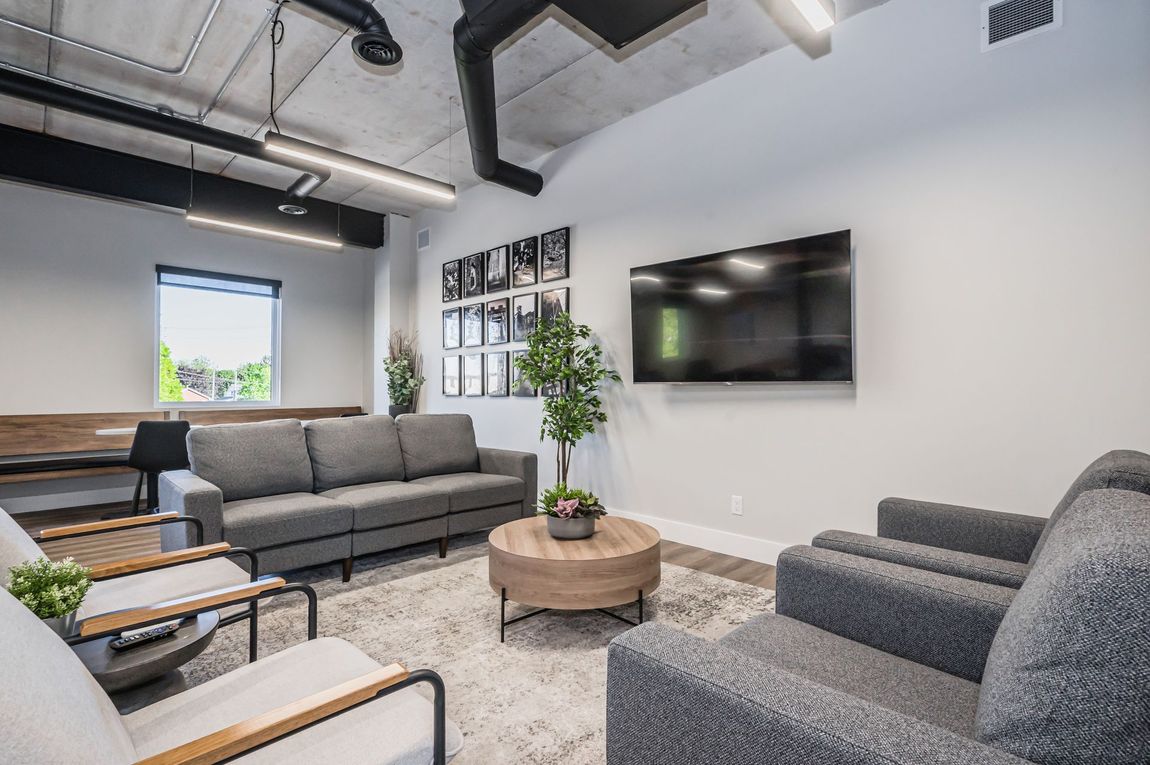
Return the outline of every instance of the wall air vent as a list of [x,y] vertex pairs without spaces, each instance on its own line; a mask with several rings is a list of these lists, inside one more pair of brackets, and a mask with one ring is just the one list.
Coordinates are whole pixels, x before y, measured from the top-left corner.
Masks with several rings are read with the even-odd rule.
[[1062,0],[990,0],[981,5],[981,49],[985,52],[1061,27],[1062,23]]
[[425,228],[417,231],[417,251],[425,251],[431,247],[430,228]]

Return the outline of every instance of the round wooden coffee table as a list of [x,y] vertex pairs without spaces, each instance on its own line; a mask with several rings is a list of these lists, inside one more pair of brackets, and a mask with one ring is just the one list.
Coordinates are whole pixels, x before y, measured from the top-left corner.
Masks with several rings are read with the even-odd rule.
[[[489,580],[493,589],[501,594],[501,643],[505,637],[506,626],[550,610],[596,610],[632,625],[643,622],[643,598],[653,592],[660,584],[660,536],[654,528],[636,521],[610,516],[598,519],[594,536],[581,540],[560,540],[552,538],[547,531],[546,516],[537,516],[507,523],[493,530],[489,537]],[[540,610],[506,620],[506,601],[536,607]],[[630,604],[638,604],[638,621],[633,621],[605,609]]]

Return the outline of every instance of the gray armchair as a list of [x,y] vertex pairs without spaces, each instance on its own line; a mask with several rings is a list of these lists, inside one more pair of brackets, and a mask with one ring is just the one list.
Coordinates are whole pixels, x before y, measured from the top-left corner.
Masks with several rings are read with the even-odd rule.
[[878,536],[835,530],[822,532],[813,539],[813,546],[993,584],[1016,588],[1022,585],[1051,530],[1074,501],[1085,491],[1108,488],[1150,493],[1150,456],[1136,451],[1111,451],[1091,463],[1073,483],[1049,518],[1039,517],[897,498],[884,499],[878,506]]
[[[743,763],[869,765],[1040,763],[1047,765],[1132,765],[1150,760],[1150,613],[1146,608],[1150,567],[1150,496],[1107,489],[1083,494],[1051,531],[1029,577],[1018,591],[927,572],[908,574],[898,565],[809,548],[789,552],[779,559],[779,613],[760,616],[713,644],[656,624],[645,624],[613,640],[608,650],[607,749],[608,765]],[[931,641],[968,644],[931,647]]]

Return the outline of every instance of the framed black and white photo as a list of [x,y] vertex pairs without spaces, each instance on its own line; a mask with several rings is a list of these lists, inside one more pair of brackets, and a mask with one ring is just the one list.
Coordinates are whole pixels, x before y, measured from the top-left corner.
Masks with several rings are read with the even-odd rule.
[[531,386],[515,363],[516,358],[526,357],[528,351],[524,350],[512,351],[511,374],[511,395],[517,397],[529,397],[533,398],[537,396],[537,390]]
[[525,342],[530,334],[535,330],[538,314],[538,298],[536,292],[514,296],[512,300],[512,316],[511,320],[512,334],[512,340],[516,342]]
[[536,235],[513,243],[511,253],[512,286],[517,288],[536,284],[538,279],[538,251],[539,239]]
[[570,312],[569,299],[570,288],[565,287],[541,292],[540,317],[542,321],[554,321],[560,314]]
[[504,298],[487,302],[486,315],[487,332],[486,339],[488,345],[501,344],[509,342],[509,302],[508,298]]
[[483,353],[465,355],[463,359],[463,373],[464,395],[469,397],[482,396],[484,392],[483,381]]
[[508,396],[508,363],[509,355],[507,351],[487,353],[487,395],[491,396],[504,397]]
[[443,365],[442,376],[442,390],[444,396],[461,396],[461,357],[457,355],[453,356],[445,356],[442,360]]
[[479,303],[462,306],[463,322],[463,347],[477,347],[483,345],[484,325],[484,305]]
[[485,291],[485,253],[477,253],[463,258],[462,275],[463,280],[462,289],[463,298],[471,298],[483,295]]
[[506,244],[486,252],[486,292],[490,293],[505,290],[509,288],[508,252],[509,248]]
[[542,235],[542,261],[541,268],[542,272],[541,281],[548,282],[570,277],[569,245],[570,241],[570,227],[565,227]]
[[462,312],[460,308],[456,307],[442,311],[442,347],[445,349],[452,349],[459,348],[461,343],[461,318]]
[[461,274],[462,268],[462,261],[458,259],[443,264],[442,271],[442,302],[445,303],[460,300],[462,296],[462,278]]

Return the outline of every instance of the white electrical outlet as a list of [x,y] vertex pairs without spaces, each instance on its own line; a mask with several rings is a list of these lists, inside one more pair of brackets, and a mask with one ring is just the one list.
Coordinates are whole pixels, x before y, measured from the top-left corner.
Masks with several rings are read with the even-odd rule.
[[743,516],[743,499],[741,495],[731,495],[731,514],[738,516]]

